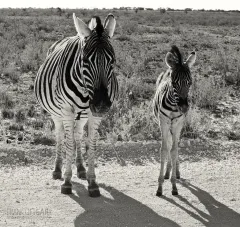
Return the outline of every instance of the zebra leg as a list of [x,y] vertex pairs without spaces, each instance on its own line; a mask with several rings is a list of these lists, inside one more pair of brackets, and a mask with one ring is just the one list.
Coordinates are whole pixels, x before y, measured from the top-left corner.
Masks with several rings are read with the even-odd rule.
[[157,196],[161,196],[162,194],[162,187],[164,180],[164,167],[167,156],[168,150],[168,137],[167,139],[169,132],[169,127],[170,123],[169,120],[165,117],[161,119],[160,124],[162,135],[162,143],[160,152],[161,156],[160,173],[158,180],[158,189],[156,194]]
[[55,168],[52,174],[54,180],[55,179],[61,179],[62,177],[62,166],[63,162],[62,155],[62,148],[64,137],[63,125],[62,120],[54,118],[53,119],[55,124],[56,142],[57,142],[56,149],[55,167]]
[[183,125],[184,117],[181,117],[181,118],[173,120],[172,126],[173,138],[173,145],[171,151],[172,169],[171,184],[172,182],[172,195],[178,195],[178,190],[176,184],[177,165],[178,159],[178,146],[180,135]]
[[167,164],[166,171],[164,177],[164,179],[169,179],[170,177],[170,173],[172,168],[171,161],[170,151],[168,151]]
[[180,179],[180,175],[179,164],[179,160],[177,156],[176,169],[176,178],[179,179]]
[[75,131],[74,136],[75,134],[76,148],[76,161],[77,173],[77,177],[84,180],[86,179],[86,170],[83,164],[83,159],[81,150],[81,146],[83,133],[83,129],[87,121],[87,118],[80,118],[80,120],[76,120]]
[[74,136],[74,120],[64,120],[63,123],[65,133],[66,137],[65,139],[66,159],[66,168],[64,174],[64,182],[61,186],[61,193],[66,194],[71,194],[72,192],[72,186],[71,181],[72,173],[72,169],[73,153],[76,149],[76,144]]
[[97,134],[97,130],[101,121],[101,117],[95,117],[91,116],[90,118],[89,116],[88,129],[88,165],[87,178],[89,186],[88,187],[89,196],[92,197],[96,197],[100,196],[100,193],[98,184],[96,183],[95,166],[95,154],[96,148]]
[[168,137],[168,141],[167,146],[168,146],[167,150],[168,150],[167,166],[165,174],[164,179],[168,179],[170,178],[170,174],[172,166],[171,163],[171,158],[170,151],[172,147],[172,135],[169,131]]

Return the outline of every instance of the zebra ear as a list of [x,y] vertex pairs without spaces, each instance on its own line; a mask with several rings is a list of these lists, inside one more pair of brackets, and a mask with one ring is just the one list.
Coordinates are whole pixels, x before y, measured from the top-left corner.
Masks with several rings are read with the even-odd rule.
[[91,33],[91,31],[85,23],[74,15],[76,14],[74,12],[73,15],[74,24],[79,36],[82,38],[84,38],[90,35]]
[[178,58],[170,52],[169,51],[166,55],[165,60],[166,63],[169,68],[171,68],[178,63]]
[[107,32],[110,38],[113,36],[116,24],[116,21],[113,15],[114,14],[109,14],[106,18],[104,24],[104,28]]
[[194,52],[192,52],[189,56],[186,61],[186,63],[189,67],[190,69],[192,67],[195,62],[196,58],[196,53]]
[[96,18],[92,18],[89,23],[88,26],[90,29],[91,30],[93,30],[97,25]]

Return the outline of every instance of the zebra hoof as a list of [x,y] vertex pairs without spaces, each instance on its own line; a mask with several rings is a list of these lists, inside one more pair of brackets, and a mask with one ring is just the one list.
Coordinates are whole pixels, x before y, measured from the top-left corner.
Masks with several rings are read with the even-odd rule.
[[62,172],[58,171],[53,171],[52,176],[54,180],[61,179],[62,177]]
[[89,196],[92,197],[99,197],[100,195],[99,187],[95,181],[93,181],[88,187]]
[[178,191],[176,190],[172,190],[172,195],[176,196],[177,194],[178,196]]
[[176,177],[176,179],[180,179],[180,174],[181,173],[177,172]]
[[164,179],[169,179],[170,178],[169,174],[165,174]]
[[70,183],[65,184],[67,183],[65,183],[61,185],[61,193],[64,194],[72,194],[72,184]]
[[77,171],[77,176],[79,179],[86,180],[86,171],[79,171],[78,173]]
[[162,185],[159,185],[157,191],[156,196],[160,197],[161,195],[162,197],[162,190],[163,192],[162,187]]
[[156,194],[156,196],[161,197],[162,195],[162,191],[160,191],[158,190]]
[[99,197],[101,195],[99,189],[97,188],[88,188],[89,196],[92,197]]
[[79,179],[86,180],[86,171],[85,167],[81,164],[77,165],[77,176]]

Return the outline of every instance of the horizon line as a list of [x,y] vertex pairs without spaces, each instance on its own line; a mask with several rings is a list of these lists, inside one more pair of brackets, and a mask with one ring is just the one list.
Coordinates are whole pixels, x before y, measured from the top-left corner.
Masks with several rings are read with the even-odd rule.
[[[82,9],[83,10],[126,10],[128,7],[128,10],[133,10],[137,9],[142,8],[147,11],[151,11],[147,9],[151,9],[155,11],[162,9],[164,9],[167,11],[182,11],[186,9],[189,9],[193,11],[199,11],[203,10],[208,11],[212,10],[213,11],[220,11],[218,10],[225,11],[240,11],[239,9],[226,9],[218,8],[214,9],[210,8],[193,8],[189,7],[181,8],[161,7],[156,8],[148,7],[133,7],[125,6],[108,8],[104,7],[103,8],[93,7],[88,8],[84,7],[80,8],[76,7],[76,8],[55,7],[33,7],[29,6],[31,7],[0,7],[0,11],[2,9],[40,9],[58,9],[56,8],[71,10],[77,9],[78,10]],[[169,9],[171,10],[168,10]]]

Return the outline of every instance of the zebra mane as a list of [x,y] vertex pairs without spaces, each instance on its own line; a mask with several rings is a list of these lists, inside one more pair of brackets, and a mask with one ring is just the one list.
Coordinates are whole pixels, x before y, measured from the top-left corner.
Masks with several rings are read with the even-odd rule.
[[104,28],[101,22],[101,21],[100,17],[96,16],[92,17],[96,19],[96,22],[97,24],[95,28],[98,35],[98,36],[102,36],[102,34],[104,30]]
[[182,65],[183,60],[182,62],[182,56],[177,46],[175,45],[173,45],[170,52],[177,58],[179,64]]

